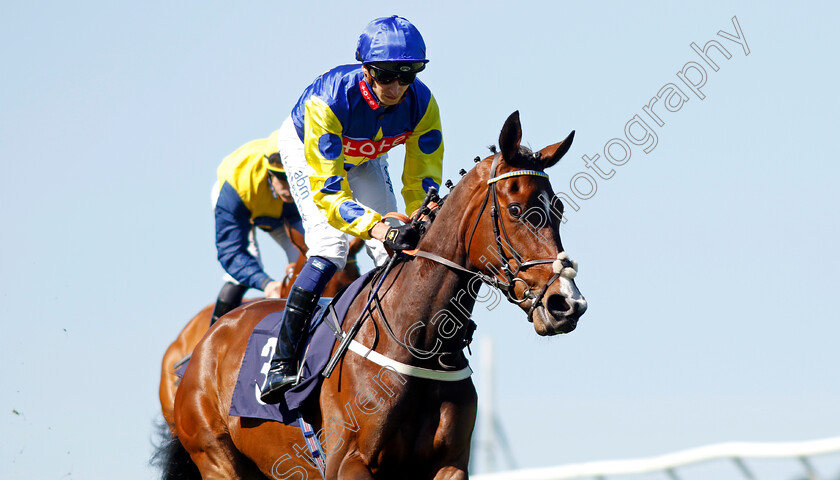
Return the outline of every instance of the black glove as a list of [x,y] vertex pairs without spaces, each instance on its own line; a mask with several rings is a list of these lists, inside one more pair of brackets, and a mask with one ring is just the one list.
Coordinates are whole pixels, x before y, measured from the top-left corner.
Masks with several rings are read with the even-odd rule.
[[384,245],[396,251],[403,250],[411,250],[416,248],[420,238],[420,234],[410,225],[402,225],[397,227],[391,227],[386,233],[384,241],[383,240]]

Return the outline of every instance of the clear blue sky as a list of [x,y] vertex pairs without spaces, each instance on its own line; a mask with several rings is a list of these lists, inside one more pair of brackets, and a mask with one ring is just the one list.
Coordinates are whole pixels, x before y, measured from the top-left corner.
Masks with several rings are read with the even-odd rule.
[[[837,149],[838,7],[829,1],[787,6],[770,2],[702,2],[679,7],[669,2],[337,2],[305,7],[289,2],[5,2],[0,8],[0,159],[2,166],[0,260],[0,360],[0,477],[7,479],[147,479],[152,425],[158,414],[157,385],[160,356],[190,317],[215,298],[223,274],[215,258],[209,194],[219,160],[247,140],[266,136],[279,126],[303,88],[319,73],[339,63],[351,63],[358,33],[371,18],[396,13],[413,20],[425,37],[431,62],[422,76],[440,103],[446,144],[445,177],[453,178],[497,139],[503,120],[514,110],[520,110],[525,143],[537,149],[578,131],[572,151],[550,172],[555,190],[570,192],[570,180],[587,169],[581,156],[600,154],[599,167],[615,170],[609,181],[596,177],[597,189],[561,229],[568,252],[580,263],[579,286],[591,305],[575,333],[548,339],[538,337],[520,310],[506,304],[490,312],[476,308],[477,337],[496,340],[496,404],[520,467],[655,455],[721,441],[797,441],[840,435],[838,276]],[[613,137],[626,141],[625,126],[649,102],[668,82],[680,85],[690,97],[677,113],[664,111],[653,151],[631,144],[631,159],[620,167],[604,162],[603,148]],[[676,77],[687,62],[701,62],[690,46],[714,39],[732,54],[728,60],[716,55],[719,72],[707,68],[702,101]],[[286,265],[267,237],[262,242],[270,272],[279,275]],[[737,16],[750,52],[716,33],[734,32],[732,17]],[[399,181],[399,152],[392,156],[392,176]]]

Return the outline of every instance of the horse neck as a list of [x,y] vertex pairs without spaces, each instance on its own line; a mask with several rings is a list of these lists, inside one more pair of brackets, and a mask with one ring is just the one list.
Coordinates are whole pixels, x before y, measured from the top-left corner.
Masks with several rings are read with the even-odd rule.
[[[394,291],[393,315],[387,316],[399,338],[411,329],[410,344],[419,350],[455,351],[463,344],[480,282],[465,272],[459,273],[442,264],[423,258],[415,258],[404,263],[391,287]],[[473,197],[467,187],[458,192],[454,189],[421,241],[419,249],[442,257],[465,267],[469,267],[465,239],[472,224],[468,214],[474,210],[467,205]],[[422,322],[424,326],[418,327],[417,322]],[[405,352],[405,347],[398,347]]]

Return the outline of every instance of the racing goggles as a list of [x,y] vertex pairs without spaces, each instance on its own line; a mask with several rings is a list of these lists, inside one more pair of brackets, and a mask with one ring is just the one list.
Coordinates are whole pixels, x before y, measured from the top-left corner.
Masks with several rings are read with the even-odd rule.
[[393,82],[398,81],[400,85],[405,86],[412,84],[416,78],[416,74],[425,68],[424,62],[411,62],[407,63],[391,62],[381,62],[374,64],[367,64],[368,70],[373,78],[379,83],[385,85]]

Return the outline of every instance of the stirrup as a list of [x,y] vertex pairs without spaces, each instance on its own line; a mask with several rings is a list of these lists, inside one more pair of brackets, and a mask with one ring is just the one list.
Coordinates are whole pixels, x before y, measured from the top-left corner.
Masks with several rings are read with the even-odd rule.
[[265,382],[260,393],[260,399],[263,403],[270,404],[276,404],[283,401],[285,392],[296,385],[300,382],[300,375],[298,370],[293,370],[290,375],[282,371],[278,371],[273,374],[270,369]]
[[192,352],[191,352],[173,364],[173,371],[177,370],[183,365],[187,363],[191,358]]

